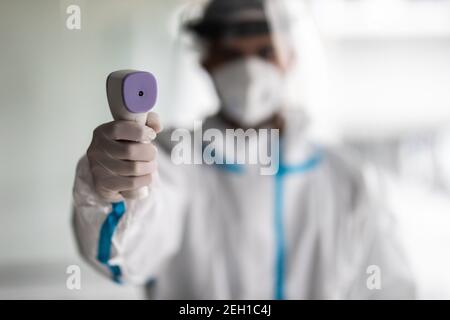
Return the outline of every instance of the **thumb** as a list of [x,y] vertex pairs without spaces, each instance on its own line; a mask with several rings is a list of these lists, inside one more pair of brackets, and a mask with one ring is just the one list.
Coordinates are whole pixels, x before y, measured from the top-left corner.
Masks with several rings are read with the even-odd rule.
[[157,133],[159,133],[161,132],[163,128],[160,122],[160,119],[158,114],[154,112],[149,112],[147,116],[146,125],[151,128]]

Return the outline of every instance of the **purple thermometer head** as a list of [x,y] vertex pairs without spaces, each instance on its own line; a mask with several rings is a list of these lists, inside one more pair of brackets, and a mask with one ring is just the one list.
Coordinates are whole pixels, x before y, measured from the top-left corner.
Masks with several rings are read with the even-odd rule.
[[123,104],[128,111],[132,113],[143,113],[147,112],[153,108],[156,102],[157,96],[157,85],[156,78],[151,73],[147,72],[138,71],[136,72],[130,73],[124,77],[122,87]]

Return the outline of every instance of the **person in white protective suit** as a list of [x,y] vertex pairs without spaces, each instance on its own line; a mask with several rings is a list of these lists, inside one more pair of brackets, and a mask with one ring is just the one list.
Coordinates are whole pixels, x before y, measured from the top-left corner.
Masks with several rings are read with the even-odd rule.
[[[205,120],[202,129],[215,128],[223,132],[229,128],[271,128],[280,130],[279,170],[273,175],[261,175],[257,165],[175,165],[171,157],[172,147],[171,130],[163,131],[155,112],[149,115],[146,128],[127,121],[115,121],[101,125],[94,132],[92,142],[87,153],[78,164],[74,187],[74,229],[81,254],[100,271],[117,282],[148,286],[149,297],[159,299],[331,299],[414,298],[414,283],[395,228],[394,220],[379,195],[371,169],[363,165],[347,151],[317,146],[308,139],[306,118],[303,113],[282,108],[283,77],[289,65],[279,60],[262,0],[212,0],[202,18],[186,26],[202,42],[204,49],[201,64],[211,76],[222,105],[219,113]],[[144,186],[151,188],[149,196],[142,199],[123,199],[121,192],[138,189]]]

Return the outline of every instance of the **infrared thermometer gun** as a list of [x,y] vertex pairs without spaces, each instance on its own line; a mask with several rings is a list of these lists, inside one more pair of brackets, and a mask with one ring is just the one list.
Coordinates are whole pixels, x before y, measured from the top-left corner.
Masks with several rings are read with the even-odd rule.
[[[109,75],[106,82],[108,103],[114,120],[120,120],[135,121],[144,127],[146,124],[147,114],[155,105],[157,97],[157,83],[155,78],[151,73],[147,72],[132,70],[122,70],[113,72]],[[129,199],[141,199],[147,197],[149,193],[148,187],[144,187],[134,191],[125,191],[121,193],[124,198]]]

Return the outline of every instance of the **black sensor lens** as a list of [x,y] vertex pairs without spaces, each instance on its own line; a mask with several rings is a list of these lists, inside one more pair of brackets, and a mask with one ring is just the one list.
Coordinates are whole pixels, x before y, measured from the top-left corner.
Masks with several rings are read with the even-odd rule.
[[144,92],[143,91],[139,91],[138,94],[141,98],[144,94]]

